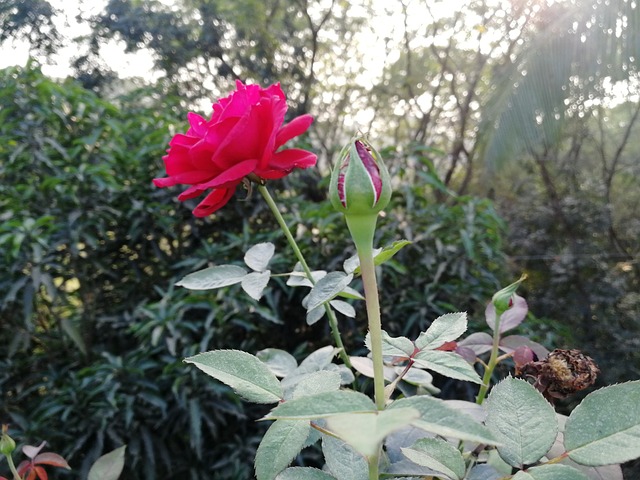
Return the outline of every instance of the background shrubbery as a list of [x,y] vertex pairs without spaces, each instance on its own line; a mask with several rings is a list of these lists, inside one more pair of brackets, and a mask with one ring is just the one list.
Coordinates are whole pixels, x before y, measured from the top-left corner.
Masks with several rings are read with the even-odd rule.
[[[438,315],[453,310],[468,310],[473,331],[483,328],[484,305],[497,288],[527,272],[524,294],[532,312],[520,330],[549,346],[581,348],[601,364],[601,384],[640,378],[640,249],[637,74],[637,8],[629,2],[554,1],[544,7],[468,1],[457,14],[414,25],[416,1],[385,5],[406,20],[402,31],[386,39],[384,65],[375,77],[366,71],[371,59],[361,36],[374,28],[371,2],[255,2],[248,0],[184,3],[181,18],[162,2],[108,1],[102,13],[87,19],[93,33],[75,41],[86,48],[75,60],[74,81],[48,78],[34,59],[25,67],[0,70],[0,421],[10,423],[14,436],[33,444],[44,438],[75,467],[70,478],[82,478],[93,458],[123,443],[129,444],[125,479],[191,478],[250,479],[252,455],[264,424],[254,422],[264,412],[239,402],[228,389],[181,363],[184,357],[212,348],[238,348],[252,352],[268,347],[284,348],[301,356],[330,342],[325,321],[307,327],[300,301],[305,293],[274,280],[259,304],[235,287],[209,293],[193,293],[172,285],[183,276],[208,264],[238,263],[247,247],[264,240],[276,243],[273,271],[289,272],[295,261],[259,196],[240,193],[218,214],[202,221],[176,200],[176,190],[152,188],[151,178],[163,175],[161,158],[173,133],[184,130],[186,111],[198,100],[229,91],[234,78],[264,83],[281,81],[291,101],[291,115],[311,112],[317,119],[305,146],[321,155],[318,170],[299,172],[270,186],[312,267],[338,269],[353,251],[342,220],[325,199],[327,165],[356,124],[373,134],[372,140],[386,158],[397,187],[376,239],[380,246],[405,237],[413,242],[381,269],[383,321],[389,333],[413,337]],[[44,66],[63,44],[46,0],[20,0],[0,6],[0,40],[26,38]],[[159,81],[120,79],[100,55],[101,43],[121,38],[129,51],[152,51]],[[351,354],[363,353],[361,317],[339,320]],[[460,394],[459,385],[442,384],[443,395]],[[627,28],[617,36],[615,24],[624,16]],[[271,28],[256,27],[255,18],[269,19]],[[205,28],[198,17],[215,23],[217,29]],[[482,43],[489,33],[502,41]]]
[[[272,346],[307,353],[328,343],[324,321],[308,328],[300,302],[304,292],[275,283],[259,305],[237,289],[198,294],[171,286],[182,276],[209,263],[235,263],[252,244],[271,240],[279,247],[273,268],[286,273],[295,262],[269,213],[256,196],[236,200],[215,218],[200,221],[174,199],[173,193],[154,189],[149,179],[160,174],[159,163],[174,119],[169,109],[144,108],[149,91],[130,96],[124,108],[109,104],[70,81],[60,85],[44,77],[36,67],[4,70],[0,98],[14,100],[3,108],[2,144],[12,149],[9,161],[3,165],[3,254],[3,297],[2,388],[4,396],[3,410],[20,438],[46,438],[52,447],[69,457],[69,461],[85,470],[95,456],[122,443],[129,444],[128,474],[141,478],[162,478],[166,472],[185,478],[203,479],[217,471],[216,478],[248,478],[261,424],[253,424],[260,412],[251,412],[225,388],[181,363],[184,357],[212,348],[238,348],[253,351]],[[497,275],[504,263],[500,248],[503,224],[488,201],[465,197],[453,199],[451,205],[434,206],[422,181],[397,190],[379,242],[392,242],[399,234],[413,241],[382,274],[388,329],[404,335],[416,335],[432,318],[455,307],[478,310],[500,283]],[[315,173],[304,172],[275,187],[286,216],[299,231],[301,244],[311,265],[338,267],[352,253],[343,222],[324,199],[324,189]],[[350,352],[363,350],[363,331],[360,319],[341,323]]]

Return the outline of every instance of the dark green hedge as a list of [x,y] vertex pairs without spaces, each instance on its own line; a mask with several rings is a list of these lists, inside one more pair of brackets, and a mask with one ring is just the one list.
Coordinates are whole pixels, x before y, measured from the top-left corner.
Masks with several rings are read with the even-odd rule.
[[[269,346],[288,349],[300,356],[331,341],[324,321],[307,327],[300,301],[305,292],[286,288],[282,279],[275,280],[259,304],[234,287],[209,293],[191,293],[173,285],[177,279],[208,264],[237,263],[251,244],[272,240],[278,247],[271,268],[277,272],[288,272],[296,262],[259,197],[240,194],[216,216],[201,221],[175,200],[176,191],[154,189],[150,179],[163,175],[161,159],[172,132],[184,129],[185,110],[176,101],[142,90],[109,104],[70,81],[60,84],[43,77],[36,65],[0,71],[0,368],[0,423],[10,423],[12,435],[31,444],[47,439],[51,449],[65,455],[74,469],[71,478],[82,478],[95,457],[124,443],[128,444],[126,479],[250,479],[253,455],[264,424],[254,422],[265,412],[241,403],[225,387],[182,363],[183,357],[214,348],[240,348],[253,352]],[[394,193],[393,206],[381,220],[380,245],[405,237],[414,242],[381,270],[385,327],[391,332],[414,336],[438,315],[449,310],[470,310],[480,322],[484,305],[499,283],[497,274],[504,270],[501,240],[503,225],[488,200],[450,197],[449,204],[433,203],[428,161],[417,149],[406,152],[386,151],[397,179],[405,185]],[[326,181],[313,171],[299,172],[271,187],[314,268],[338,269],[352,251],[343,221],[323,198]],[[363,318],[340,321],[348,349],[354,353],[362,353]],[[410,172],[401,167],[408,158],[418,167]]]

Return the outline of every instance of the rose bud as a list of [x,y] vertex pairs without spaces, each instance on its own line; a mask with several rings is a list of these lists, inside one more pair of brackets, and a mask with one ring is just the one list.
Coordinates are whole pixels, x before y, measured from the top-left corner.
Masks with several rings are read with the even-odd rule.
[[11,455],[16,448],[16,444],[14,440],[8,435],[8,426],[3,424],[2,429],[2,434],[0,438],[0,453],[6,456]]
[[332,173],[329,196],[334,208],[348,216],[355,215],[376,215],[389,204],[391,193],[390,178],[387,170],[378,152],[362,137],[357,137],[341,151],[338,164]]
[[499,291],[493,295],[492,300],[497,315],[501,315],[504,313],[514,305],[513,301],[515,293],[520,284],[527,278],[527,274],[523,274],[520,279]]

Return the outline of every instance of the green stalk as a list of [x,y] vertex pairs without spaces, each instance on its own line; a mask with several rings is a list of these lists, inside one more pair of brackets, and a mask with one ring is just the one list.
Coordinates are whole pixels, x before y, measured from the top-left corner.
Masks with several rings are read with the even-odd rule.
[[374,397],[377,409],[382,411],[385,406],[384,377],[382,347],[382,333],[378,291],[373,253],[373,239],[377,215],[345,215],[346,221],[357,249],[364,288],[372,355],[374,374]]
[[[384,372],[383,367],[381,315],[380,314],[379,299],[373,252],[373,240],[377,219],[377,214],[365,215],[350,215],[346,214],[345,219],[358,253],[365,297],[374,373],[374,398],[377,409],[381,412],[385,407]],[[380,446],[377,452],[368,459],[369,471],[369,480],[379,480],[379,472]]]
[[476,401],[477,404],[482,404],[485,398],[489,388],[492,375],[494,370],[498,363],[498,359],[500,338],[500,329],[499,331],[501,315],[496,312],[496,316],[492,347],[489,360],[485,369],[481,386]]
[[379,480],[379,469],[378,465],[379,461],[379,455],[376,455],[368,459],[369,463],[369,480]]
[[[264,185],[258,185],[258,189],[275,217],[289,244],[293,250],[305,273],[310,282],[315,286],[315,282],[310,269],[295,239],[291,233],[286,223],[275,202],[267,189]],[[326,302],[324,307],[328,317],[331,331],[336,346],[339,350],[339,354],[342,361],[348,368],[352,367],[349,357],[346,351],[340,335],[337,318],[334,312]]]
[[14,463],[11,455],[4,455],[7,459],[10,471],[13,474],[14,480],[22,480],[19,474],[18,473]]

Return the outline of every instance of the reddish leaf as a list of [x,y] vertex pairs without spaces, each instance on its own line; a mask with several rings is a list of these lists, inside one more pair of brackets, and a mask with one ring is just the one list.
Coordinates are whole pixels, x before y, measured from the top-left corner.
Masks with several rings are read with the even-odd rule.
[[63,457],[55,453],[50,452],[46,452],[35,456],[34,463],[38,464],[42,464],[54,466],[69,469],[71,468]]
[[474,351],[476,355],[482,354],[491,350],[492,345],[493,341],[492,337],[488,334],[483,332],[478,332],[470,335],[458,343],[460,346],[469,348]]
[[457,345],[457,341],[449,341],[451,342],[446,342],[436,349],[436,350],[445,351],[452,351],[456,350]]
[[513,358],[515,363],[517,367],[519,367],[527,363],[532,362],[536,360],[535,355],[532,349],[525,345],[520,345],[513,353]]
[[510,335],[501,339],[499,348],[506,353],[511,353],[521,346],[527,346],[534,352],[539,359],[548,357],[549,351],[542,345],[533,341],[526,337],[517,335]]
[[31,461],[27,460],[23,460],[19,465],[18,464],[17,471],[20,476],[24,476],[31,464]]
[[36,466],[35,465],[34,470],[36,473],[39,480],[48,480],[48,476],[44,468],[42,467]]

